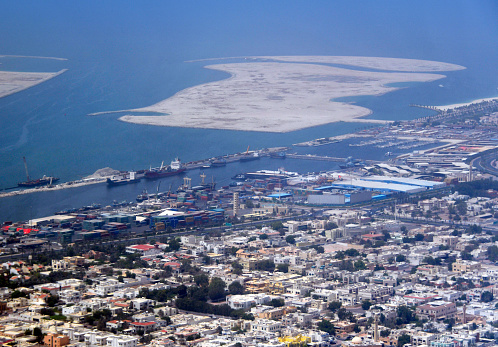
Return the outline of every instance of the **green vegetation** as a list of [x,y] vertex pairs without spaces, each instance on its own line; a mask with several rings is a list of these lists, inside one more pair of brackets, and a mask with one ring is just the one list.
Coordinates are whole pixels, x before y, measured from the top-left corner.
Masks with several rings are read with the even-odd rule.
[[208,295],[211,300],[215,301],[219,301],[225,299],[226,295],[225,289],[226,285],[224,281],[218,277],[213,277],[210,282],[208,288]]
[[244,288],[240,282],[238,281],[233,281],[228,287],[229,293],[233,295],[243,294],[244,292]]
[[326,332],[333,336],[335,336],[335,329],[334,325],[327,320],[323,319],[322,319],[320,323],[318,325],[318,329],[322,331]]

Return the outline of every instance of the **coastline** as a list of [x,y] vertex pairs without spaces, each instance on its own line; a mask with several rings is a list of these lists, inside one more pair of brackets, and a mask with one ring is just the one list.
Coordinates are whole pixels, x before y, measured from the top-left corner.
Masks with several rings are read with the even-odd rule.
[[498,102],[498,95],[497,97],[476,99],[470,102],[447,105],[439,106],[430,106],[433,108],[441,111],[445,111],[461,107],[468,106],[473,104],[477,104],[482,102],[489,101],[497,100]]

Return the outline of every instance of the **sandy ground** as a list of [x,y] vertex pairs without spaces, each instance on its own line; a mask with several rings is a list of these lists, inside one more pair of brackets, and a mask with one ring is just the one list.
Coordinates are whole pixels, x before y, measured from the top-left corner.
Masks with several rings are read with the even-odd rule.
[[290,62],[297,62],[335,64],[354,66],[358,67],[388,71],[419,72],[429,72],[452,71],[465,69],[465,67],[459,65],[433,61],[409,59],[377,57],[342,56],[262,56],[260,57],[251,57],[251,59],[267,59],[275,61]]
[[[146,116],[124,115],[120,120],[133,123],[161,126],[202,128],[273,132],[288,132],[334,122],[349,121],[371,114],[370,110],[350,103],[330,101],[337,98],[365,95],[380,95],[398,89],[387,85],[391,83],[404,82],[426,82],[441,79],[445,75],[430,73],[424,73],[420,71],[442,71],[463,69],[464,67],[447,63],[402,59],[359,57],[259,57],[247,58],[247,62],[209,65],[205,68],[229,72],[231,77],[224,80],[192,87],[181,91],[169,98],[149,107],[131,110],[127,112],[154,112],[156,115]],[[363,71],[320,65],[316,63],[334,63],[399,72],[385,72]],[[257,61],[252,58],[278,60],[282,62]]]
[[498,101],[498,97],[493,97],[495,98],[489,98],[477,99],[467,103],[454,104],[450,105],[438,106],[432,106],[436,109],[444,111],[451,109],[453,109],[464,106],[468,106],[472,104],[475,104],[480,103],[486,101],[494,101],[492,100]]
[[0,98],[18,92],[36,85],[46,81],[59,75],[68,70],[66,69],[53,73],[46,73],[24,72],[20,72],[0,71]]

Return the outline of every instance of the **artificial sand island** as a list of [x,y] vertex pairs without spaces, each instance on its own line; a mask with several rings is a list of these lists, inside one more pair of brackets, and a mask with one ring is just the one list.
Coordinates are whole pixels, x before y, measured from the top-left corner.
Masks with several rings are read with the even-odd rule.
[[61,74],[68,70],[64,69],[54,73],[23,72],[0,71],[0,98],[9,95],[19,92],[23,90],[44,82]]
[[[380,95],[399,89],[388,84],[403,82],[429,82],[447,77],[433,72],[461,70],[462,66],[446,63],[420,60],[389,58],[315,56],[247,57],[244,63],[234,63],[210,65],[204,67],[231,73],[231,78],[196,86],[180,91],[173,96],[154,105],[126,111],[130,112],[150,112],[155,114],[150,116],[136,115],[124,115],[120,120],[133,123],[161,126],[271,132],[288,132],[335,122],[386,122],[380,120],[358,119],[371,114],[371,110],[346,102],[332,101],[338,98],[365,95]],[[337,64],[385,71],[359,71],[352,68],[341,68],[322,64]]]

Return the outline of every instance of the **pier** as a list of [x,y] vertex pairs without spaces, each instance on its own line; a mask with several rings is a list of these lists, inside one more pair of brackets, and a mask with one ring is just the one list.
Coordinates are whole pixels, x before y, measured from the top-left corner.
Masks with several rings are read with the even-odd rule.
[[[327,156],[322,156],[307,154],[287,154],[287,158],[305,160],[325,161],[332,162],[345,163],[349,161],[348,158],[331,157]],[[369,160],[364,160],[365,163],[373,164],[376,163],[381,163],[381,161]]]

